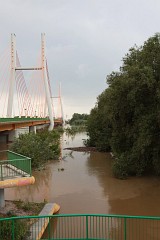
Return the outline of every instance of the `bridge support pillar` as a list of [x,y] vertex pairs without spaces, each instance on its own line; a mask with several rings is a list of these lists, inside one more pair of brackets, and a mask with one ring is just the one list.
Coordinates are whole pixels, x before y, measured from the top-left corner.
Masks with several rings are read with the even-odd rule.
[[10,131],[9,132],[8,141],[11,142],[15,141],[14,140],[14,138],[18,138],[19,134],[18,134],[17,130],[12,130]]
[[29,128],[29,132],[32,132],[36,134],[36,130],[37,130],[36,126],[30,126]]
[[2,209],[5,205],[4,191],[4,188],[3,188],[1,189],[0,190],[0,206]]
[[29,132],[29,127],[25,127],[21,128],[9,131],[9,135],[8,140],[9,142],[13,142],[14,140],[14,138],[18,138],[20,134],[30,133]]

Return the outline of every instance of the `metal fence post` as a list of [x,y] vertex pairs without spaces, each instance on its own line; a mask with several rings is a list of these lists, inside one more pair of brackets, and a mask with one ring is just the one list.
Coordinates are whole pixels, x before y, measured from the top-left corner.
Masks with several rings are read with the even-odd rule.
[[1,165],[1,169],[0,167],[1,171],[1,181],[3,181],[3,175],[2,164]]
[[86,217],[86,239],[88,239],[88,214]]
[[29,170],[30,168],[29,172],[30,176],[32,176],[32,172],[31,163],[31,159],[30,157],[29,166]]
[[49,240],[51,237],[51,229],[50,224],[51,218],[49,216],[48,229],[48,234]]
[[12,240],[15,240],[15,228],[14,219],[12,219]]
[[125,217],[124,220],[124,240],[127,240],[127,232],[126,223],[127,219]]

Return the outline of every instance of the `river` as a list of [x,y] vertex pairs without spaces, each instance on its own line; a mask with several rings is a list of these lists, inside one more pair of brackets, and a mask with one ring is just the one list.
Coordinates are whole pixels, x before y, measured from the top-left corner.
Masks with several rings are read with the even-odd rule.
[[[60,213],[93,213],[139,215],[160,216],[160,210],[159,206],[160,198],[160,177],[132,177],[126,180],[119,180],[113,177],[111,169],[113,159],[111,157],[109,153],[90,152],[92,153],[77,152],[68,150],[63,150],[62,152],[63,160],[52,161],[46,165],[46,170],[34,171],[32,176],[35,176],[36,181],[34,185],[14,188],[5,189],[5,199],[10,200],[19,200],[40,202],[44,201],[58,203],[61,207]],[[70,137],[64,136],[63,139],[62,148],[71,147],[78,147],[83,145],[82,139],[86,138],[85,134],[81,133],[76,135],[75,137]]]

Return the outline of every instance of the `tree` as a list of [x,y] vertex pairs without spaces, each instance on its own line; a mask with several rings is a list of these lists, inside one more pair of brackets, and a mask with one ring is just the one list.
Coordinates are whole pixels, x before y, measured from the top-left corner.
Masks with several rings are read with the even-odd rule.
[[[96,107],[97,108],[96,113],[102,113],[99,116],[100,120],[96,123],[94,119],[96,115],[92,111],[90,116],[92,120],[88,121],[88,133],[90,137],[90,142],[94,141],[96,146],[97,136],[101,136],[101,141],[101,145],[106,144],[106,138],[102,137],[103,132],[107,135],[107,130],[100,128],[99,123],[103,121],[103,126],[107,127],[109,132],[108,139],[110,146],[116,157],[113,168],[114,173],[117,177],[124,178],[132,174],[140,175],[150,171],[152,171],[159,175],[160,175],[160,106],[160,34],[156,34],[146,41],[143,46],[139,47],[136,46],[130,49],[128,54],[124,57],[122,66],[119,72],[112,72],[107,78],[108,88],[99,96]],[[90,129],[94,124],[94,132],[100,131],[94,140],[93,138]]]
[[71,116],[73,117],[69,120],[69,124],[72,125],[81,125],[85,124],[88,118],[88,114],[83,114],[75,113]]
[[87,133],[89,137],[86,144],[89,146],[93,146],[97,148],[98,150],[103,151],[109,151],[110,149],[110,143],[111,129],[112,129],[109,118],[108,119],[107,105],[108,99],[107,91],[109,90],[105,90],[97,99],[97,103],[95,107],[91,110],[87,123]]

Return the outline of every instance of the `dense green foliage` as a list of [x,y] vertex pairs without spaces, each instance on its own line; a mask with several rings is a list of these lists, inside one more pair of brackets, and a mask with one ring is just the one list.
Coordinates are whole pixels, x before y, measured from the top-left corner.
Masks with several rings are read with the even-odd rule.
[[22,134],[18,137],[20,138],[15,139],[12,145],[11,150],[17,153],[30,157],[32,160],[32,167],[40,167],[44,162],[48,160],[55,159],[59,156],[60,151],[59,146],[59,141],[60,135],[57,130],[56,132],[55,130],[51,131],[44,130],[42,131],[35,133],[37,134],[32,133],[26,134]]
[[26,220],[20,220],[16,221],[14,227],[12,227],[13,222],[8,220],[9,221],[0,221],[0,239],[3,239],[8,240],[12,239],[13,230],[14,228],[14,235],[16,240],[20,240],[25,239],[26,236],[28,235],[27,230],[27,224]]
[[103,151],[109,151],[110,149],[110,141],[111,131],[112,127],[108,118],[108,115],[106,114],[107,110],[107,105],[103,103],[105,103],[108,102],[107,97],[108,99],[108,95],[106,93],[107,90],[106,89],[98,98],[98,100],[96,105],[94,109],[92,109],[89,117],[87,123],[87,131],[90,138],[88,139],[86,144],[89,146],[92,146],[97,148],[98,150]]
[[88,118],[88,114],[84,114],[74,113],[72,117],[68,122],[70,125],[85,125]]
[[113,169],[115,175],[120,178],[124,178],[130,175],[141,175],[152,171],[160,176],[160,94],[160,34],[156,34],[147,40],[142,47],[138,47],[136,46],[130,49],[128,54],[124,57],[122,66],[119,72],[112,72],[107,78],[108,87],[98,98],[95,108],[91,110],[90,116],[88,120],[88,133],[89,137],[88,144],[98,147],[101,150],[108,150],[111,148],[116,157],[114,162]]

